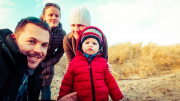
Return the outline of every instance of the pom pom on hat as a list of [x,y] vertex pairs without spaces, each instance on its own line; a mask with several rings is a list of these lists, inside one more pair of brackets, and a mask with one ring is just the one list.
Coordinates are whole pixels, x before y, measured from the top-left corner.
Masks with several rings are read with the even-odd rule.
[[89,12],[88,9],[82,6],[77,6],[79,7],[73,7],[75,8],[71,9],[69,16],[69,25],[71,26],[73,24],[81,24],[86,26],[90,26],[91,24],[91,17]]

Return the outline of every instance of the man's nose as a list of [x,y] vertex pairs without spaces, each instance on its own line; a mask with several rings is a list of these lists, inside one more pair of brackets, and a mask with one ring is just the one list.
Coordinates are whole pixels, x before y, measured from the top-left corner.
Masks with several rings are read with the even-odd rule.
[[41,46],[42,45],[38,44],[36,46],[35,44],[34,51],[35,52],[39,53],[42,52]]

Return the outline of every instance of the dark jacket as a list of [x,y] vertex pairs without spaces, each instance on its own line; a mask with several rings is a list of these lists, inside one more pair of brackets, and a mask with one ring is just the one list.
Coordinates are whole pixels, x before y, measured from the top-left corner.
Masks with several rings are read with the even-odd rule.
[[41,78],[43,78],[43,82],[42,86],[49,86],[51,84],[53,76],[54,76],[54,65],[58,63],[59,62],[61,57],[62,57],[64,53],[63,44],[63,39],[66,34],[66,33],[62,28],[62,24],[60,23],[59,22],[58,26],[52,29],[52,35],[50,41],[50,46],[49,46],[50,48],[48,49],[46,57],[41,64],[41,65],[44,69],[41,75]]
[[[25,72],[25,71],[27,68],[27,57],[21,53],[17,45],[11,37],[12,32],[8,29],[1,29],[0,32],[0,101],[6,100],[9,101],[14,101],[17,95],[17,92],[21,84],[21,81]],[[34,74],[28,77],[28,96],[30,101],[33,101],[38,100],[40,89],[42,83],[42,79],[40,78],[39,78],[41,70],[42,69],[38,69],[34,71]],[[26,100],[26,96],[25,99],[23,100]]]

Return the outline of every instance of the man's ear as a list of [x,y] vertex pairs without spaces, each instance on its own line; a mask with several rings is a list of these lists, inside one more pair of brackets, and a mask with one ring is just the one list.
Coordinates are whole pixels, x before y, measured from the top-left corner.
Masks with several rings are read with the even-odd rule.
[[14,33],[12,34],[11,35],[12,39],[15,40],[16,40],[16,37]]

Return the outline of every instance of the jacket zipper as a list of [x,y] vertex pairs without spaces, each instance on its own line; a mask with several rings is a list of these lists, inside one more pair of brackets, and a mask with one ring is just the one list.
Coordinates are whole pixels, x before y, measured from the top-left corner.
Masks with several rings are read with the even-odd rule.
[[91,83],[92,89],[93,101],[95,101],[95,92],[93,80],[92,69],[90,63],[89,64],[90,73]]

